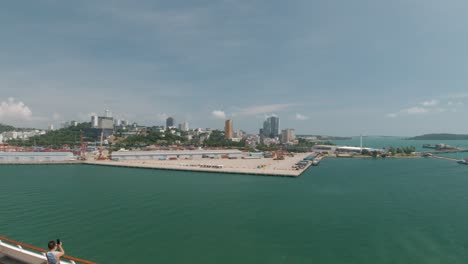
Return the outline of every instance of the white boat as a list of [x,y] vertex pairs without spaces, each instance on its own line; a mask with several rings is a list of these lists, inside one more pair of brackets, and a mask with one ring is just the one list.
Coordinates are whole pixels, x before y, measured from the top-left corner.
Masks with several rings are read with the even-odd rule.
[[[46,264],[47,260],[45,256],[47,250],[36,247],[23,243],[4,237],[0,236],[0,264]],[[60,262],[62,264],[97,264],[93,262],[76,258],[65,255],[61,257]]]

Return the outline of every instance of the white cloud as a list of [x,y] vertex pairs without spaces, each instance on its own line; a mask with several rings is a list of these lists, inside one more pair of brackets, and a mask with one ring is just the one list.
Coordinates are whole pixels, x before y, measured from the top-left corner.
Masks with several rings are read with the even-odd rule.
[[415,106],[416,107],[412,107],[404,109],[403,109],[395,113],[393,113],[387,114],[387,117],[394,118],[398,116],[405,115],[416,115],[425,114],[429,112],[430,111],[426,108]]
[[413,107],[401,110],[400,112],[412,115],[413,114],[423,114],[428,112],[427,108],[419,107],[415,106],[417,107]]
[[211,112],[211,113],[214,118],[221,119],[226,119],[226,113],[223,111],[219,110],[215,110]]
[[295,118],[296,120],[303,121],[309,119],[309,117],[298,113],[296,113]]
[[434,99],[432,100],[423,102],[422,105],[427,107],[430,106],[435,106],[439,104],[439,101]]
[[0,104],[0,117],[2,120],[11,121],[26,120],[30,120],[32,116],[32,112],[29,107],[24,104],[23,102],[19,101],[17,101],[13,98],[8,98],[8,100],[6,101],[2,101]]
[[286,109],[293,105],[294,104],[272,104],[270,105],[264,105],[249,107],[242,109],[238,112],[237,111],[236,115],[243,116],[252,116],[262,114],[267,114],[281,111]]

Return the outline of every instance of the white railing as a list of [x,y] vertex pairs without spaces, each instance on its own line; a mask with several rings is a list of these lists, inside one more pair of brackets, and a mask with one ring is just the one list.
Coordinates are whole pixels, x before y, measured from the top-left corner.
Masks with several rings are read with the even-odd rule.
[[[47,260],[45,255],[47,252],[46,250],[36,247],[20,242],[4,237],[0,236],[0,256],[4,255],[8,257],[25,263],[32,264],[46,264]],[[95,264],[97,263],[65,255],[61,257],[61,264]]]

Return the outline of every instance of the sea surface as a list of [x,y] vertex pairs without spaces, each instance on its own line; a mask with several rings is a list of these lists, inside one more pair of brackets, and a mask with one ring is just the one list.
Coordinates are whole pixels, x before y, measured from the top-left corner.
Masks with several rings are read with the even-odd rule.
[[325,263],[329,264],[422,263],[468,263],[468,166],[444,160],[428,159],[344,159],[328,158],[317,167],[312,167],[299,178],[291,178],[169,171],[72,165],[0,166],[0,235],[44,248],[49,240],[62,239],[67,254],[101,263],[193,263],[208,264],[231,263]]

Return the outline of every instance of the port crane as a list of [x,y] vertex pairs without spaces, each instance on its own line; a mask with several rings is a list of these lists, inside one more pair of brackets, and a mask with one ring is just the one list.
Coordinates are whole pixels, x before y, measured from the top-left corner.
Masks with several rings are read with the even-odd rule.
[[80,151],[80,160],[84,161],[85,159],[86,161],[86,149],[87,147],[85,141],[84,143],[83,132],[84,131],[80,130],[80,146],[81,144]]
[[99,152],[99,156],[98,156],[97,160],[105,160],[106,158],[105,156],[104,158],[103,151],[103,141],[104,135],[103,131],[101,131],[100,142]]

